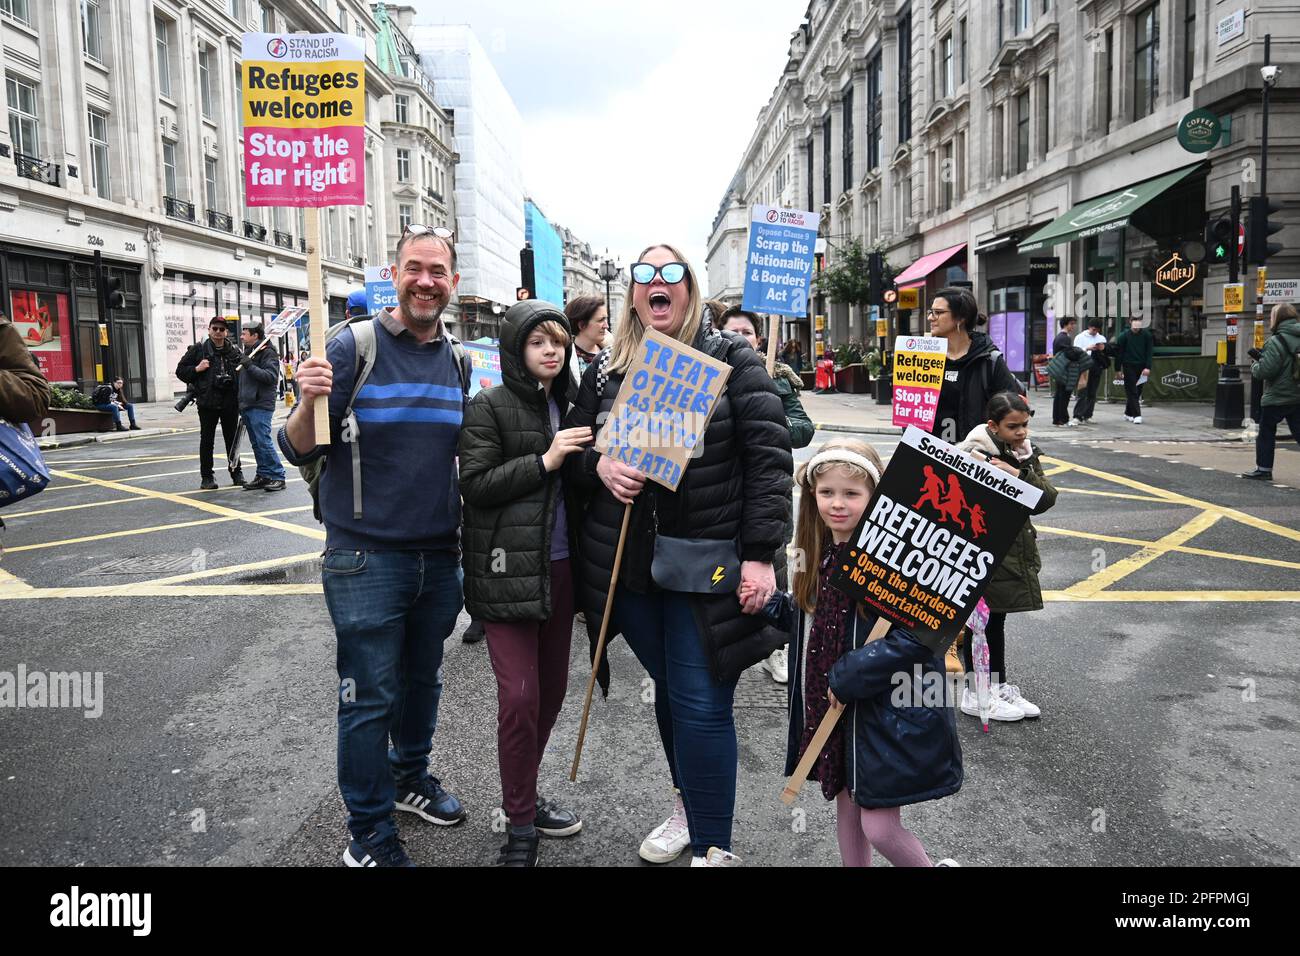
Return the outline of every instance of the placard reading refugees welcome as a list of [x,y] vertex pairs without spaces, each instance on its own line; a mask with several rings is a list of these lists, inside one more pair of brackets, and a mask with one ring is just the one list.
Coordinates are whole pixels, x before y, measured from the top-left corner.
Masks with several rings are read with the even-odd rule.
[[756,205],[752,209],[742,308],[755,312],[804,318],[808,312],[808,296],[814,268],[814,253],[820,216],[814,213],[784,208]]
[[463,344],[471,363],[470,397],[487,388],[503,384],[499,347],[495,345],[468,342]]
[[893,376],[893,425],[901,427],[916,426],[929,432],[935,420],[946,360],[946,340],[935,337],[899,336],[895,338]]
[[364,45],[359,38],[345,34],[286,34],[244,33],[242,47],[242,73],[246,201],[249,206],[303,206],[362,205],[365,201],[364,166],[365,78]]
[[625,375],[611,410],[594,443],[595,450],[644,473],[648,479],[675,491],[690,460],[701,449],[705,431],[731,372],[731,367],[652,329],[646,329],[636,358]]
[[906,629],[935,651],[963,627],[1041,495],[1041,490],[914,427],[907,428],[851,540],[842,547],[831,584]]

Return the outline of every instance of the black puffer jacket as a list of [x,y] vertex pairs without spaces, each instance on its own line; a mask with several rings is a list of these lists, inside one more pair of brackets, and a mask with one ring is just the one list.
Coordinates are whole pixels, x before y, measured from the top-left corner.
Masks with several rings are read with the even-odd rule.
[[[676,492],[647,481],[633,507],[619,580],[633,592],[648,593],[656,588],[649,576],[657,521],[659,532],[672,537],[739,541],[741,560],[771,562],[786,540],[792,465],[790,435],[781,401],[760,357],[738,334],[713,331],[708,311],[693,347],[731,365],[733,370],[704,436],[701,455],[691,459]],[[566,461],[566,483],[588,502],[579,537],[580,559],[576,567],[577,605],[584,610],[593,647],[597,640],[624,510],[596,475],[597,452],[589,450]],[[691,595],[697,625],[706,644],[714,680],[732,679],[789,639],[763,617],[743,614],[735,593],[722,595]],[[566,423],[570,427],[594,427],[608,416],[623,376],[611,374],[598,395],[597,382],[607,361],[604,355],[584,373],[578,397]],[[608,690],[608,674],[602,661],[601,686]]]
[[[977,425],[987,421],[987,404],[993,395],[1006,390],[1024,395],[1024,390],[1015,375],[1010,371],[1005,359],[989,335],[977,331],[971,335],[971,343],[965,357],[946,363],[945,375],[956,371],[960,399],[957,414],[956,432],[947,440],[957,442]],[[940,419],[936,418],[933,432],[940,437]]]
[[[500,354],[503,384],[479,392],[468,404],[459,439],[459,484],[464,503],[462,536],[465,601],[469,614],[480,621],[548,620],[552,612],[550,557],[554,516],[562,484],[559,471],[546,473],[540,459],[554,440],[546,395],[538,381],[525,370],[523,351],[530,333],[540,322],[553,321],[570,328],[562,310],[541,300],[527,300],[509,308],[501,325]],[[572,387],[568,351],[552,392],[562,419],[569,406],[568,392]],[[571,558],[576,540],[574,521],[581,505],[572,494],[565,495]]]

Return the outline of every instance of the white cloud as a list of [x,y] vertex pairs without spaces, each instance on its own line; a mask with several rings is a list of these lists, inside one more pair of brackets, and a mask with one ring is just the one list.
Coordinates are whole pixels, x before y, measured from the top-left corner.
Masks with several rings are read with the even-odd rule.
[[[707,237],[719,203],[785,63],[789,38],[806,10],[806,0],[759,0],[704,3],[694,0],[662,0],[658,5],[544,0],[526,5],[498,0],[480,0],[467,16],[522,111],[526,132],[525,155],[521,158],[528,190],[546,214],[601,250],[607,247],[626,264],[649,242],[668,241],[680,246],[704,282]],[[437,4],[423,3],[421,22],[438,22]]]

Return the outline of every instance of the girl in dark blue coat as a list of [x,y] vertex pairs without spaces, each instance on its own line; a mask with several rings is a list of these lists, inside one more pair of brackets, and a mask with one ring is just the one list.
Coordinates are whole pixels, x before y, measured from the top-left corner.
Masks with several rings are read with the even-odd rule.
[[[877,619],[829,583],[839,545],[851,539],[884,468],[872,446],[853,439],[835,439],[824,446],[799,472],[800,496],[797,543],[804,560],[794,576],[794,598],[799,607],[798,624],[791,646],[790,719],[786,774],[793,772],[827,710],[836,700],[848,707],[811,771],[827,800],[836,800],[837,834],[844,866],[870,866],[873,847],[895,866],[933,866],[919,840],[901,824],[901,806],[946,796],[960,789],[963,773],[953,711],[944,691],[944,661],[902,628],[893,628],[875,642],[866,640]],[[940,697],[937,702],[922,695],[924,687]],[[957,865],[946,859],[938,865]]]

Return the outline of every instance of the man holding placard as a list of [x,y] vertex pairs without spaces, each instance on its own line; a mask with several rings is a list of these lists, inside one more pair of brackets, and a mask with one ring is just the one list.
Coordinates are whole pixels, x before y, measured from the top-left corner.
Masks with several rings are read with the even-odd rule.
[[567,426],[595,429],[596,447],[568,458],[566,480],[590,501],[579,532],[578,601],[597,646],[602,685],[609,685],[602,654],[605,634],[622,634],[655,682],[655,714],[676,792],[674,813],[642,843],[642,858],[666,863],[692,845],[694,866],[736,865],[730,850],[738,751],[732,702],[738,675],[785,642],[786,636],[760,615],[776,587],[772,561],[784,543],[792,467],[789,432],[778,395],[759,355],[738,337],[724,336],[705,321],[698,282],[679,251],[665,244],[648,247],[632,267],[624,317],[615,326],[613,349],[588,368]]

